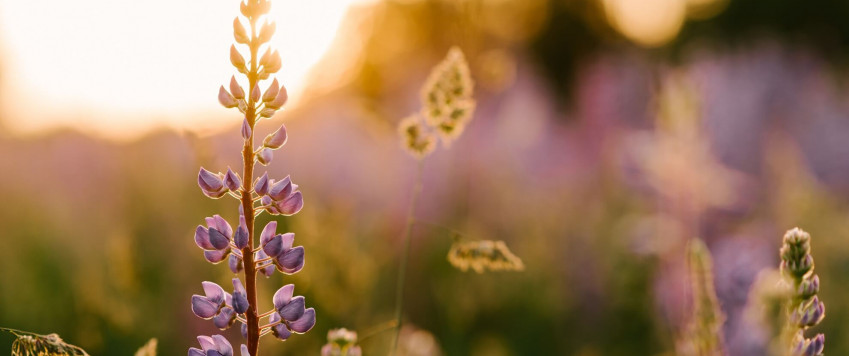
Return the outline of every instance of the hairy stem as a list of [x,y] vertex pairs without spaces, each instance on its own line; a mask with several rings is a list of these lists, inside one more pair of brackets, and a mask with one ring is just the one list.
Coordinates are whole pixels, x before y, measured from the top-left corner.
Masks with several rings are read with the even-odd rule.
[[[248,231],[249,243],[242,251],[244,264],[245,282],[249,307],[246,312],[248,331],[248,347],[250,355],[258,355],[258,351],[260,332],[257,308],[256,267],[254,263],[254,254],[252,250],[254,245],[254,230],[255,218],[253,213],[253,198],[251,194],[253,190],[253,171],[255,159],[255,154],[253,149],[254,129],[256,120],[256,110],[252,95],[247,94],[248,104],[246,113],[246,119],[251,129],[251,134],[245,141],[243,149],[243,163],[244,167],[242,196],[241,197],[242,208],[245,213],[245,218]],[[248,74],[249,86],[247,92],[250,93],[257,84],[258,80],[257,56],[258,48],[256,37],[256,21],[251,18],[250,23],[252,39],[250,49],[251,68]]]
[[403,244],[396,288],[395,315],[395,331],[393,337],[392,346],[390,350],[391,355],[396,354],[400,335],[403,306],[403,297],[410,244],[410,239],[413,226],[415,222],[415,209],[418,198],[422,190],[423,168],[423,160],[418,160],[416,179],[413,189],[413,193],[408,210],[405,229],[402,238],[402,244]]

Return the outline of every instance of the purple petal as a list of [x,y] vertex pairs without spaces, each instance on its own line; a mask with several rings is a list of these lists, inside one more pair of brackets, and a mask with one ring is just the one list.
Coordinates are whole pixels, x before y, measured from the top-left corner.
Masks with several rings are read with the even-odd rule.
[[287,177],[280,181],[273,184],[269,190],[268,194],[272,199],[277,201],[286,199],[292,192],[292,184],[291,180],[288,175]]
[[202,351],[202,350],[195,348],[190,348],[188,351],[188,356],[205,356],[205,352]]
[[264,228],[260,236],[260,241],[261,245],[265,245],[272,237],[274,237],[276,233],[277,223],[276,221],[270,221]]
[[[230,91],[235,99],[244,99],[245,95],[244,91],[240,85],[238,83],[235,78],[235,76],[231,76],[231,80],[229,85],[230,87]],[[236,23],[234,21],[234,27]],[[241,27],[241,23],[237,23],[240,25]]]
[[283,242],[282,235],[275,235],[263,244],[262,248],[265,253],[270,256],[278,256],[283,250]]
[[194,237],[196,245],[205,250],[216,250],[216,248],[211,244],[209,234],[207,229],[199,225],[196,229],[195,235]]
[[287,136],[287,131],[285,125],[281,125],[279,129],[265,138],[263,143],[265,147],[273,149],[278,149],[283,146],[286,142],[288,137]]
[[316,320],[315,310],[312,308],[308,308],[300,318],[294,321],[289,324],[290,327],[294,332],[303,334],[307,332],[313,328],[315,324]]
[[245,220],[244,216],[240,216],[240,223],[234,235],[233,241],[237,248],[242,249],[247,247],[249,238]]
[[237,106],[237,101],[222,85],[219,90],[218,99],[220,104],[226,108],[231,108]]
[[224,356],[223,354],[216,350],[209,350],[206,352],[206,356]]
[[197,339],[199,343],[204,351],[216,348],[214,340],[211,337],[202,335],[197,337]]
[[269,206],[272,205],[273,201],[269,196],[265,195],[266,196],[262,196],[261,201],[261,205],[265,206]]
[[272,327],[272,331],[273,335],[279,339],[284,341],[288,339],[291,335],[291,333],[285,324],[279,324]]
[[272,150],[267,148],[263,148],[259,153],[257,156],[257,161],[263,165],[267,165],[272,161],[273,157],[273,152]]
[[210,228],[208,232],[209,232],[209,240],[212,246],[217,250],[226,249],[229,245],[230,240],[222,233],[218,230],[214,228]]
[[231,345],[228,340],[221,335],[211,335],[214,341],[217,349],[222,355],[227,356],[233,356],[233,350]]
[[242,271],[244,266],[241,258],[234,254],[230,254],[228,262],[228,266],[232,273],[236,274]]
[[194,314],[199,317],[203,319],[209,319],[215,316],[218,312],[220,308],[220,304],[214,302],[205,297],[198,295],[193,295],[191,301],[191,308]]
[[282,237],[283,247],[284,251],[292,248],[295,236],[295,234],[290,232],[291,233],[286,233],[282,235]]
[[282,308],[278,309],[278,313],[284,320],[289,321],[293,321],[298,319],[304,314],[305,310],[305,301],[303,296],[298,296],[291,299],[289,303],[285,304]]
[[275,261],[281,271],[288,274],[294,274],[301,270],[305,264],[305,252],[303,246],[299,246],[288,250],[284,253]]
[[224,307],[220,312],[220,313],[213,318],[213,322],[216,327],[222,330],[229,328],[235,321],[236,315],[233,309],[229,307]]
[[249,302],[248,302],[245,289],[241,282],[238,278],[234,278],[233,281],[234,291],[232,296],[233,300],[233,308],[238,314],[242,314],[246,312],[249,307]]
[[238,191],[241,186],[241,180],[239,176],[228,167],[228,170],[224,178],[224,182],[228,189],[232,191]]
[[247,334],[248,332],[248,328],[246,324],[242,324],[240,328],[240,330],[242,337],[246,339],[248,338]]
[[[275,266],[271,265],[270,266],[263,268],[259,269],[259,272],[266,276],[266,277],[270,277],[273,273],[274,271],[274,267]],[[261,250],[256,253],[255,260],[259,260],[264,259],[268,257],[263,250]]]
[[225,235],[228,239],[233,236],[233,232],[232,228],[226,220],[219,215],[215,214],[212,218],[214,225],[208,226],[211,228],[215,228]]
[[304,204],[303,198],[301,192],[297,191],[281,202],[276,205],[282,215],[293,215],[299,212],[303,208]]
[[203,289],[206,296],[212,302],[220,305],[220,304],[224,303],[224,299],[225,293],[222,287],[221,287],[215,283],[207,281],[203,281],[202,284]]
[[269,187],[269,179],[266,171],[261,177],[257,179],[254,185],[255,186],[254,191],[261,196],[266,195]]
[[221,189],[224,184],[221,178],[217,175],[201,167],[198,176],[198,183],[201,188],[205,190],[213,191],[217,191]]
[[241,356],[250,356],[249,350],[245,344],[242,344],[240,348],[241,352]]
[[273,303],[276,310],[282,309],[285,305],[289,303],[292,298],[294,289],[294,284],[288,284],[278,289],[275,293],[273,297]]
[[274,109],[278,109],[283,106],[286,102],[288,98],[288,94],[285,86],[281,85],[279,90],[275,99],[271,102],[266,103],[266,107]]
[[211,263],[216,264],[221,262],[229,256],[230,250],[228,249],[221,249],[223,250],[204,251],[204,255],[205,259]]

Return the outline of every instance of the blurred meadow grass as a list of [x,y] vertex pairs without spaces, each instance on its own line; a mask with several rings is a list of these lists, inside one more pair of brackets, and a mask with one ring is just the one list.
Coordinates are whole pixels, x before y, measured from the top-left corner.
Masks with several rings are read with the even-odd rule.
[[[386,0],[353,7],[320,67],[340,77],[315,72],[300,104],[272,118],[275,123],[285,121],[293,137],[268,173],[291,174],[303,183],[306,206],[299,216],[281,221],[281,230],[294,231],[309,253],[305,270],[287,279],[319,310],[315,331],[281,343],[265,342],[267,353],[318,354],[328,330],[343,327],[363,332],[392,318],[397,261],[416,164],[400,147],[395,125],[418,106],[419,89],[430,69],[454,44],[465,50],[476,84],[476,117],[449,150],[436,150],[425,163],[418,219],[456,229],[475,240],[503,240],[526,265],[522,273],[459,272],[446,261],[453,234],[425,223],[413,227],[404,314],[407,335],[431,335],[441,355],[670,355],[690,313],[685,246],[689,238],[701,237],[712,253],[717,297],[726,319],[723,330],[729,355],[763,353],[765,343],[744,319],[750,287],[761,269],[778,267],[782,233],[797,225],[815,235],[813,250],[829,315],[814,331],[827,334],[827,354],[849,354],[849,302],[842,296],[849,292],[849,160],[849,110],[845,103],[845,45],[849,41],[846,5],[833,0],[816,4],[731,0],[707,20],[679,19],[681,26],[664,44],[648,46],[609,22],[603,1]],[[22,136],[10,128],[22,118],[5,115],[0,122],[0,242],[0,325],[45,334],[54,333],[94,355],[129,355],[154,336],[163,355],[193,345],[195,335],[212,333],[212,327],[192,315],[188,302],[200,279],[226,283],[230,275],[225,267],[208,268],[191,240],[192,226],[215,211],[233,222],[238,214],[231,204],[203,199],[195,184],[197,166],[236,166],[239,161],[238,117],[221,133],[158,129],[131,141],[104,139],[78,127]],[[359,340],[366,356],[388,353],[390,332]],[[258,283],[262,295],[270,295],[283,281],[279,274]],[[12,344],[12,336],[0,333],[0,347]],[[238,330],[224,333],[236,341]],[[5,71],[0,55],[0,81]]]

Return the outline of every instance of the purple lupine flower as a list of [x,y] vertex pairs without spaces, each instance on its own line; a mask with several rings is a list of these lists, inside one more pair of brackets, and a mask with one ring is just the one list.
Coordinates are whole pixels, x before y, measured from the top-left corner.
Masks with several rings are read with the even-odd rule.
[[[234,355],[232,347],[228,340],[221,335],[204,336],[202,335],[197,337],[199,343],[202,349],[192,348],[188,349],[188,356],[232,356]],[[241,351],[242,356],[249,356],[243,344]]]
[[286,143],[288,138],[287,134],[287,130],[285,125],[281,125],[279,129],[273,133],[268,135],[263,141],[263,145],[268,148],[274,149],[278,149]]
[[268,108],[275,109],[279,109],[286,103],[288,99],[288,95],[287,90],[282,84],[274,100],[270,102],[266,102],[265,105]]
[[236,319],[236,314],[233,308],[228,306],[224,306],[221,310],[214,318],[213,316],[213,322],[216,327],[222,330],[224,330],[228,328],[234,324]]
[[228,169],[225,175],[224,180],[225,186],[231,191],[238,191],[241,186],[241,180],[239,176],[228,167]]
[[209,319],[217,315],[226,303],[226,294],[223,289],[215,283],[207,281],[203,281],[202,284],[204,290],[205,296],[201,296],[196,294],[191,297],[191,307],[194,314],[203,319]]
[[232,304],[233,308],[237,314],[244,314],[248,309],[250,305],[247,298],[247,293],[239,278],[234,278],[232,281],[234,287],[234,291],[232,295]]
[[284,200],[276,204],[277,209],[281,215],[288,216],[293,215],[299,212],[303,207],[304,203],[301,191],[296,191]]
[[195,235],[195,242],[200,248],[205,250],[204,255],[207,260],[212,263],[218,263],[227,258],[230,252],[230,241],[233,235],[232,229],[228,223],[223,218],[218,215],[206,218],[207,228],[200,225],[196,228]]
[[258,195],[263,196],[267,194],[270,185],[268,176],[266,171],[261,177],[257,179],[254,185],[254,190]]
[[249,237],[244,215],[240,216],[240,222],[239,226],[234,234],[233,241],[235,245],[238,249],[244,249],[248,244]]
[[284,340],[290,336],[291,332],[300,333],[304,333],[310,330],[315,324],[315,312],[313,308],[305,309],[305,301],[303,296],[299,296],[293,297],[294,285],[290,284],[280,288],[274,295],[273,300],[274,306],[277,313],[273,314],[269,321],[273,323],[281,322],[272,329],[275,336]]
[[203,168],[201,168],[198,175],[198,184],[204,194],[211,198],[219,198],[227,193],[227,189],[221,176],[213,173]]
[[305,266],[305,251],[303,246],[299,246],[284,251],[274,260],[276,266],[280,272],[287,274],[293,274],[298,272]]
[[219,89],[218,99],[220,104],[226,108],[232,108],[238,106],[237,100],[225,89],[223,85]]
[[238,83],[234,75],[232,77],[231,75],[231,80],[229,85],[230,87],[230,91],[232,95],[235,99],[244,99],[245,97],[245,93],[243,89]]

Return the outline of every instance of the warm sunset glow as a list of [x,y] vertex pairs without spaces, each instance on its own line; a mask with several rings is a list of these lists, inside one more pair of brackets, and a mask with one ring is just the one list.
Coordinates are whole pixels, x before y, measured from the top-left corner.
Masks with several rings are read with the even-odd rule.
[[[217,106],[216,96],[219,85],[226,83],[234,71],[228,60],[228,49],[232,39],[232,18],[238,11],[238,1],[212,1],[196,2],[163,0],[129,1],[125,0],[27,1],[0,0],[0,89],[3,93],[0,111],[4,126],[17,133],[30,133],[66,126],[111,137],[134,137],[160,127],[207,130],[232,122],[233,118]],[[309,70],[327,50],[348,7],[359,0],[291,1],[279,0],[274,2],[271,16],[277,23],[277,32],[271,44],[280,51],[283,62],[278,78],[290,91],[295,102]]]

